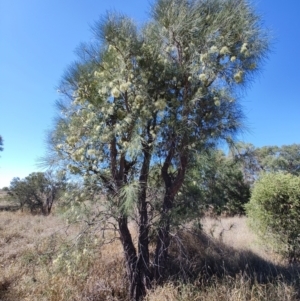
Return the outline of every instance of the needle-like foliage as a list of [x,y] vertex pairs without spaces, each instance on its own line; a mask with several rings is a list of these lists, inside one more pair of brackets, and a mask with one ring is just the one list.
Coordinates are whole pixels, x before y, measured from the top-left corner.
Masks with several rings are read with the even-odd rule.
[[[106,200],[117,225],[124,251],[131,297],[138,301],[151,286],[152,280],[161,281],[164,277],[173,218],[172,212],[177,208],[176,198],[195,155],[222,140],[231,143],[242,126],[243,115],[238,100],[238,90],[246,86],[260,67],[268,48],[268,40],[259,18],[249,3],[244,0],[158,0],[153,3],[150,21],[140,28],[130,19],[120,14],[107,14],[93,28],[95,38],[91,44],[84,44],[78,49],[79,61],[72,66],[63,78],[60,90],[67,98],[58,104],[62,114],[50,138],[50,144],[55,155],[50,160],[52,164],[60,163],[68,167],[70,172],[83,178],[85,184],[93,183],[95,189],[102,189],[107,195]],[[159,172],[161,187],[156,197],[152,197],[149,176],[154,166]],[[152,225],[156,225],[154,231],[157,235],[156,248],[153,264],[150,262],[149,245],[149,231]],[[134,246],[128,227],[128,220],[134,216],[138,225],[138,249]],[[154,206],[150,200],[155,200],[156,214],[152,215]],[[155,223],[148,216],[154,216]]]

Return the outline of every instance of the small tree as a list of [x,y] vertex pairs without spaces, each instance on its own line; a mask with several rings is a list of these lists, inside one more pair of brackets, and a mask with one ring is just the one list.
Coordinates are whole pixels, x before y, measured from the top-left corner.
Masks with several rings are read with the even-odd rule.
[[58,182],[54,180],[50,173],[35,172],[37,173],[32,173],[24,179],[14,178],[11,182],[8,193],[11,197],[11,198],[19,203],[21,208],[28,207],[33,212],[39,211],[46,215],[50,215],[53,203],[58,197],[59,191],[63,185],[63,181]]
[[[133,300],[140,300],[154,279],[158,282],[165,278],[171,236],[170,232],[179,221],[174,219],[183,201],[177,197],[183,185],[188,170],[193,164],[195,155],[216,144],[221,140],[230,142],[241,128],[243,115],[236,99],[238,87],[246,85],[248,81],[256,72],[268,48],[268,42],[257,15],[245,0],[222,0],[200,1],[176,0],[156,0],[152,7],[151,20],[143,27],[138,27],[126,16],[110,13],[94,27],[95,39],[91,45],[83,45],[79,50],[80,60],[69,69],[61,84],[60,90],[67,98],[58,104],[62,115],[49,139],[55,156],[50,156],[50,163],[54,165],[58,162],[65,165],[71,173],[83,178],[87,189],[103,190],[107,196],[102,205],[107,210],[101,211],[103,219],[114,219],[124,251],[130,296]],[[156,198],[151,198],[152,187],[149,178],[155,166],[162,189]],[[138,226],[137,249],[134,244],[128,226],[131,218],[136,219]],[[154,261],[150,262],[149,235],[151,229],[156,235]],[[155,219],[150,219],[155,206]],[[186,221],[181,217],[181,224]]]
[[252,228],[256,230],[258,234],[268,242],[274,246],[276,250],[285,256],[291,261],[295,260],[300,258],[300,210],[300,177],[289,174],[277,173],[264,173],[254,185],[250,202],[246,205],[246,209]]

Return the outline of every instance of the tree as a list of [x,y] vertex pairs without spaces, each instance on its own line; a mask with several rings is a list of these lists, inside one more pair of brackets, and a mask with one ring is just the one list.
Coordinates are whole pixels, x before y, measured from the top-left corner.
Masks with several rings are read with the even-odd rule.
[[266,146],[258,148],[251,144],[237,143],[231,150],[231,155],[241,166],[244,176],[251,185],[258,179],[259,175],[262,171],[267,172],[280,172],[290,173],[296,175],[300,175],[300,144],[284,145],[282,147],[276,146]]
[[248,202],[250,198],[250,186],[244,177],[239,163],[230,156],[226,156],[222,150],[210,150],[209,152],[198,157],[197,161],[193,168],[191,168],[192,174],[193,184],[197,186],[201,192],[201,195],[203,199],[203,203],[212,207],[216,213],[224,213],[229,215],[244,214],[244,204]]
[[255,184],[252,193],[250,202],[246,206],[246,210],[251,222],[251,225],[262,238],[273,245],[275,249],[288,258],[290,262],[299,259],[300,233],[300,225],[299,221],[300,207],[300,177],[291,174],[277,173],[264,173]]
[[[124,251],[130,296],[135,300],[140,300],[155,278],[157,283],[164,279],[167,263],[171,229],[176,222],[173,214],[182,203],[178,197],[178,193],[182,187],[187,172],[193,163],[195,155],[223,140],[232,143],[235,134],[241,129],[243,115],[236,97],[239,86],[244,87],[258,69],[268,47],[268,42],[259,18],[245,0],[214,0],[208,1],[158,0],[152,5],[151,20],[140,30],[132,21],[123,15],[109,14],[94,26],[95,38],[93,44],[80,46],[79,61],[69,68],[60,86],[60,91],[67,97],[57,105],[63,113],[50,137],[51,154],[48,158],[53,165],[59,163],[78,177],[82,177],[87,189],[104,190],[108,198],[103,203],[107,209],[102,216],[116,219],[117,228]],[[151,190],[149,177],[154,166],[164,187],[154,199],[148,198]],[[138,236],[138,248],[134,246],[128,227],[129,219],[135,217],[133,212],[137,212]],[[150,263],[149,242],[149,231],[153,225],[156,236],[154,262]],[[157,209],[155,219],[151,219],[153,207],[152,199]]]
[[35,172],[37,173],[32,173],[25,178],[26,179],[15,178],[11,181],[8,193],[13,199],[19,203],[22,210],[26,206],[30,208],[31,212],[41,211],[45,215],[50,215],[52,207],[54,201],[58,198],[59,192],[63,185],[63,181],[56,182],[53,177],[50,173]]
[[230,155],[234,161],[238,164],[239,164],[242,171],[244,177],[246,181],[249,185],[253,185],[262,169],[261,163],[258,155],[257,150],[253,144],[240,142],[232,146],[230,150]]
[[282,147],[274,146],[267,146],[257,149],[258,156],[263,170],[267,172],[280,172],[278,171],[290,173],[296,175],[300,175],[300,144],[293,144],[291,145],[283,145]]

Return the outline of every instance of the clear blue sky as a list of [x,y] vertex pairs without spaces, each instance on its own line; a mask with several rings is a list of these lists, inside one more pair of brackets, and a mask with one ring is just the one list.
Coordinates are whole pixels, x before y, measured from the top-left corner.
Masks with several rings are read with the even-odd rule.
[[[148,0],[112,0],[108,1],[98,0],[0,0],[0,134],[4,140],[4,151],[0,153],[0,187],[8,186],[12,178],[17,176],[22,178],[34,171],[38,171],[37,159],[45,154],[45,131],[51,128],[56,111],[54,106],[55,100],[59,97],[56,91],[56,87],[66,67],[76,58],[74,51],[80,42],[87,42],[92,38],[90,27],[105,11],[113,9],[125,13],[141,23],[147,18]],[[273,50],[260,75],[252,85],[243,99],[244,111],[247,118],[246,123],[250,132],[241,136],[241,140],[252,143],[257,146],[300,143],[300,59],[300,1],[296,0],[279,1],[269,0],[254,0],[254,5],[263,16],[267,27],[271,29],[273,38]]]

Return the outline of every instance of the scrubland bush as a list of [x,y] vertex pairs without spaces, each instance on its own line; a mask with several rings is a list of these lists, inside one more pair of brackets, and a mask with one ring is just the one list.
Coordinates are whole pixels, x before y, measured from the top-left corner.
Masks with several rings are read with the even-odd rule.
[[294,261],[300,258],[300,198],[300,177],[289,174],[279,173],[268,173],[262,175],[258,181],[254,185],[250,202],[246,206],[247,213],[250,219],[250,224],[252,228],[256,230],[260,237],[264,238],[266,242],[272,244],[277,251],[287,257],[290,261]]

